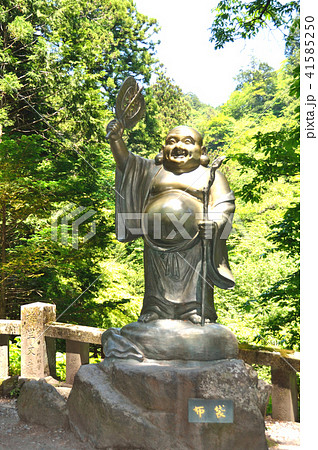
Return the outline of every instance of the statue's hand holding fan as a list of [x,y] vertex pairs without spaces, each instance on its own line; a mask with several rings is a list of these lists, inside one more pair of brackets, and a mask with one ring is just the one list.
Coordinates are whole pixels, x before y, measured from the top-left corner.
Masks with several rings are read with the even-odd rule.
[[126,78],[121,87],[118,94],[115,107],[115,112],[117,120],[111,121],[107,128],[107,139],[109,139],[112,134],[122,133],[125,128],[130,129],[134,127],[144,114],[145,110],[145,103],[144,98],[141,92],[143,87],[139,87],[135,79],[131,77]]

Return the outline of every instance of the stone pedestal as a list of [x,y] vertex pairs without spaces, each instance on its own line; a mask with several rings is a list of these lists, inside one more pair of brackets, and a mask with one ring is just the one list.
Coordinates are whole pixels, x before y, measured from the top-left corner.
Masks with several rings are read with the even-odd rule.
[[164,360],[208,361],[228,359],[238,357],[238,344],[235,335],[226,327],[216,323],[207,324],[203,327],[200,325],[196,325],[188,321],[174,320],[157,320],[147,323],[143,323],[137,322],[129,324],[120,329],[110,328],[102,336],[102,344],[106,358],[134,359],[141,361],[145,359]]
[[[67,403],[71,428],[84,440],[88,440],[97,448],[164,450],[209,450],[213,448],[219,450],[258,450],[267,449],[263,416],[264,404],[268,399],[268,392],[259,384],[256,372],[241,360],[235,359],[228,359],[212,361],[181,361],[145,360],[141,362],[131,359],[123,360],[112,358],[98,365],[83,365],[76,374],[73,387]],[[201,399],[233,400],[234,409],[234,423],[188,423],[188,402],[190,398]]]

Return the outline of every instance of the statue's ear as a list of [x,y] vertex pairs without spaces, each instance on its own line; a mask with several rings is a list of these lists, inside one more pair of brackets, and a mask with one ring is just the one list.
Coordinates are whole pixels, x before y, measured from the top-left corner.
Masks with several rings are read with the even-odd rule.
[[164,146],[162,146],[161,149],[160,153],[157,154],[155,158],[155,164],[158,165],[162,164],[163,162],[163,154]]
[[202,154],[200,158],[200,161],[201,165],[206,166],[204,167],[208,166],[210,160],[209,159],[208,154],[207,156],[207,151],[206,147],[203,146],[201,149]]
[[163,162],[163,155],[162,150],[160,153],[155,156],[155,164],[157,165],[161,165]]

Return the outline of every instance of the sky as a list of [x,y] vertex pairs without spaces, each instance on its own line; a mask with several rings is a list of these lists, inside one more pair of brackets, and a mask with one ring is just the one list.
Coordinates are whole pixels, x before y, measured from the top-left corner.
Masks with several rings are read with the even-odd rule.
[[209,30],[213,19],[211,9],[217,5],[218,0],[199,0],[195,1],[177,0],[134,0],[138,11],[150,17],[156,18],[161,28],[158,38],[161,42],[157,49],[157,56],[167,69],[167,75],[172,78],[182,89],[184,93],[192,92],[197,95],[200,100],[215,107],[226,102],[236,85],[233,79],[238,73],[241,68],[246,68],[253,56],[268,64],[276,70],[284,59],[284,42],[282,33],[278,30],[272,31],[264,31],[251,41],[239,40],[233,43],[229,43],[222,49],[214,51],[214,45],[209,40],[210,34]]

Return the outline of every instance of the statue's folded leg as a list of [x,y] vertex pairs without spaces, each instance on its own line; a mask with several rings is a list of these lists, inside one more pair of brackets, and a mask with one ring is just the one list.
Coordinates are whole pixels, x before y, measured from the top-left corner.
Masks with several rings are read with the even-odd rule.
[[[200,303],[196,302],[189,303],[178,305],[178,309],[177,318],[180,320],[188,320],[193,323],[197,324],[201,323],[201,310],[202,308]],[[207,323],[216,322],[217,315],[214,309],[215,308],[210,305],[205,304],[205,322]]]
[[151,321],[157,320],[161,317],[155,312],[149,312],[141,314],[139,318],[138,317],[138,322],[142,322],[147,323]]
[[138,320],[140,322],[148,322],[153,320],[162,319],[174,319],[174,304],[168,301],[164,300],[151,296],[144,298],[142,311],[140,316]]
[[[201,304],[197,302],[174,303],[167,300],[154,297],[149,297],[144,299],[144,302],[140,317],[139,317],[138,321],[143,322],[148,322],[153,320],[162,319],[188,320],[194,323],[201,323]],[[217,317],[215,310],[211,305],[206,305],[206,321],[207,323],[216,321]]]

